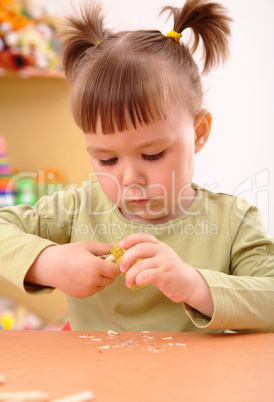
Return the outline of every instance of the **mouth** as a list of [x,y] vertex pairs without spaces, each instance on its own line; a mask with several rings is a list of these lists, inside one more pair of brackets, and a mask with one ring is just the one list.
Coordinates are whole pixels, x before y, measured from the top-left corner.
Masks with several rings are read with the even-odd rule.
[[128,200],[128,202],[137,206],[146,206],[150,200],[148,199],[130,199],[132,200]]

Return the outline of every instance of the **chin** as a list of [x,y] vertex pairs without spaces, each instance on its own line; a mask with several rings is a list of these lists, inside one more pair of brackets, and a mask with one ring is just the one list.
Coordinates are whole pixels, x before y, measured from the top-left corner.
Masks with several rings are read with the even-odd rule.
[[136,211],[130,211],[132,212],[127,212],[127,214],[122,214],[125,216],[130,220],[137,221],[141,223],[148,224],[161,224],[167,222],[171,219],[170,215],[168,215],[161,213],[156,213],[158,212],[152,213],[145,212],[141,213]]

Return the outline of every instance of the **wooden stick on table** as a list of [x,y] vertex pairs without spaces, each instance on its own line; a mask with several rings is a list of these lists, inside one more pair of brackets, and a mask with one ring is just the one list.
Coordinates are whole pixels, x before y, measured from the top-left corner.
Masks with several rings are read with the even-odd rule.
[[29,391],[25,392],[12,392],[0,393],[0,401],[3,402],[46,402],[50,400],[49,395],[46,393],[38,391]]
[[93,400],[94,396],[90,391],[85,391],[80,393],[79,393],[62,398],[58,399],[56,399],[53,401],[51,402],[88,402]]
[[[0,401],[3,402],[47,402],[51,400],[48,394],[43,392],[37,391],[30,391],[28,392],[14,392],[0,393]],[[64,397],[59,399],[55,399],[55,400],[51,402],[89,402],[93,400],[94,396],[90,391],[84,391],[79,393]]]

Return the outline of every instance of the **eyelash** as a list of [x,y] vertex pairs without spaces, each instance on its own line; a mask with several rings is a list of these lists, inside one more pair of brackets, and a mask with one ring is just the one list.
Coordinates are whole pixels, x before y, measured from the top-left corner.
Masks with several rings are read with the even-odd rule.
[[142,157],[144,160],[151,161],[153,162],[158,160],[164,157],[166,153],[166,151],[162,151],[162,152],[155,154],[151,155],[147,155],[143,154]]
[[117,159],[118,158],[112,158],[108,160],[98,160],[99,165],[102,166],[109,166],[114,165]]
[[[143,154],[141,158],[147,161],[154,162],[164,157],[166,153],[166,151],[162,151],[162,152],[156,154],[150,155]],[[115,158],[117,157],[106,160],[99,160],[98,162],[100,166],[111,166],[115,164],[117,162],[118,158]]]

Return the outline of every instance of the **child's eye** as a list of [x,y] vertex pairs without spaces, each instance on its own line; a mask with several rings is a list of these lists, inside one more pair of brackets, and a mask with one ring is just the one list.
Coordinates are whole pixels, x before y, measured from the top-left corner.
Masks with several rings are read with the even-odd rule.
[[150,155],[142,154],[142,158],[145,160],[152,161],[156,161],[164,157],[166,152],[167,151],[163,151],[161,152],[156,154]]
[[115,157],[107,160],[99,160],[98,162],[100,166],[109,166],[114,165],[117,161],[118,159],[119,158]]

